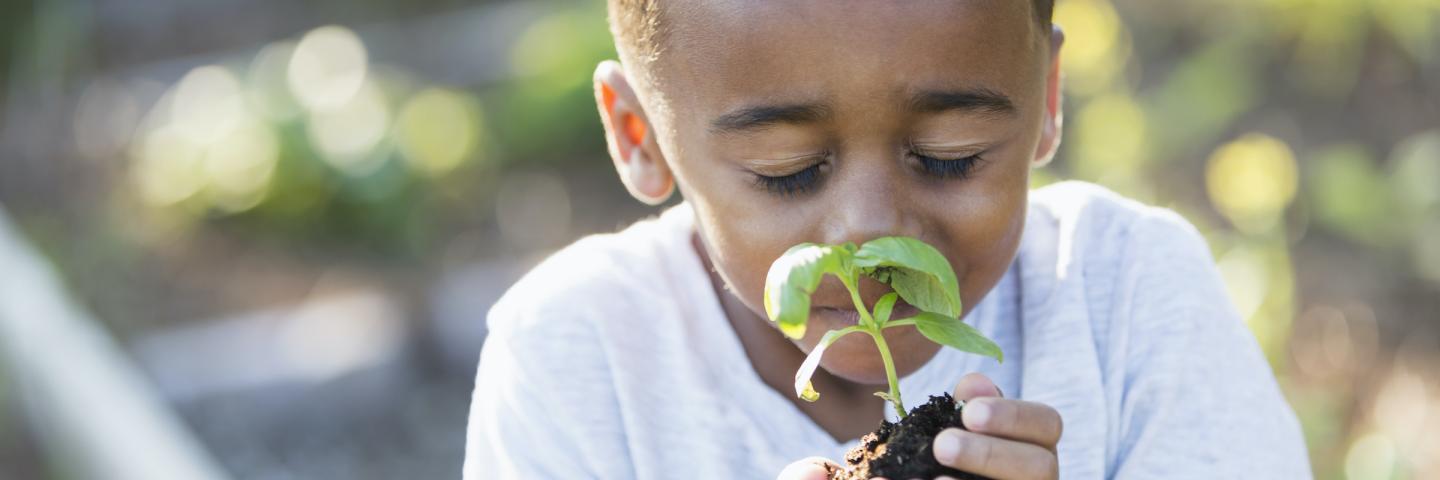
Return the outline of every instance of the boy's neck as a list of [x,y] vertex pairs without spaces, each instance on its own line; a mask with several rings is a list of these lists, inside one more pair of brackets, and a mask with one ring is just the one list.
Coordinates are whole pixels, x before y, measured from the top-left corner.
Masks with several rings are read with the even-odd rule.
[[877,387],[848,381],[833,375],[823,369],[818,369],[812,379],[817,390],[825,392],[825,402],[805,402],[793,394],[794,373],[804,361],[806,354],[762,317],[754,313],[737,297],[726,288],[724,281],[712,264],[703,242],[697,234],[692,234],[692,245],[701,259],[723,311],[741,343],[751,366],[765,384],[787,398],[838,441],[847,441],[869,432],[883,419],[884,400],[873,395]]

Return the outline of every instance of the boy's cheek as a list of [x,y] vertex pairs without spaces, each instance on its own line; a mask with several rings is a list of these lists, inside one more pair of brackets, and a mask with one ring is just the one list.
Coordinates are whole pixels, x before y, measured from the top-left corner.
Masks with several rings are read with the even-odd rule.
[[732,189],[730,195],[711,195],[702,186],[688,200],[696,210],[699,227],[710,255],[721,275],[735,294],[752,310],[763,316],[763,289],[770,265],[792,246],[808,240],[799,223],[781,218],[796,212],[781,213],[761,210],[736,202],[735,196],[750,195],[745,192],[737,192]]
[[[748,222],[722,212],[712,212],[707,214],[700,233],[704,238],[705,246],[716,270],[724,281],[729,292],[741,300],[748,310],[762,318],[766,316],[763,305],[763,291],[770,264],[796,242],[784,243],[789,240],[770,240],[762,234],[768,227],[749,227]],[[746,234],[746,228],[757,228],[754,234]],[[696,204],[697,211],[706,207]]]

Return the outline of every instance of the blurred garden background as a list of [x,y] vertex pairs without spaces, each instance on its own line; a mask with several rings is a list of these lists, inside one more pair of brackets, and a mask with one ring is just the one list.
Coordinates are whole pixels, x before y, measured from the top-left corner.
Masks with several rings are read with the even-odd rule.
[[[0,369],[0,479],[121,478],[108,469],[169,445],[217,478],[294,479],[457,478],[471,385],[489,304],[535,260],[585,234],[612,231],[656,211],[629,199],[607,160],[589,82],[596,61],[614,57],[601,0],[13,0],[0,4]],[[1056,20],[1066,31],[1066,141],[1055,163],[1036,174],[1036,185],[1071,178],[1097,182],[1139,199],[1178,210],[1205,232],[1236,303],[1259,339],[1306,431],[1317,478],[1440,479],[1440,0],[1057,0]],[[88,430],[114,419],[164,425],[156,441],[129,430]],[[126,378],[135,402],[114,400],[102,389]],[[97,392],[74,405],[64,392]]]

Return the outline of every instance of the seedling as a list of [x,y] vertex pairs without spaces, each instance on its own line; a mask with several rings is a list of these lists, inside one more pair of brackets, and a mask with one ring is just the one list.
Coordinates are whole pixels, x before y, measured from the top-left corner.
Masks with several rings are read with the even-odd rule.
[[[945,257],[930,245],[909,237],[883,237],[866,242],[857,248],[853,243],[834,245],[806,243],[794,246],[773,263],[768,273],[764,294],[764,305],[767,315],[786,336],[797,339],[803,337],[811,308],[811,297],[825,274],[836,275],[849,292],[859,317],[858,324],[837,330],[828,331],[803,362],[795,377],[796,395],[807,401],[816,401],[820,394],[814,390],[811,379],[827,347],[844,336],[853,333],[867,333],[874,340],[885,367],[889,390],[875,394],[891,403],[900,419],[906,416],[890,351],[882,333],[887,328],[913,325],[926,337],[939,344],[1003,361],[1003,354],[996,344],[958,318],[962,311],[957,278]],[[858,287],[861,274],[892,287],[892,291],[879,298],[871,311],[860,298]],[[920,310],[919,315],[902,319],[890,319],[892,311],[899,298]]]

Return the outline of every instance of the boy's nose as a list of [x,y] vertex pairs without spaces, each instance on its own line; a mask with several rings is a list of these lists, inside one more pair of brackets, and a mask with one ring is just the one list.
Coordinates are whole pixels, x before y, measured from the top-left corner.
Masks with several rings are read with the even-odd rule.
[[921,236],[921,224],[916,215],[917,210],[906,193],[901,173],[889,168],[871,168],[863,170],[857,169],[837,175],[835,188],[831,191],[834,204],[825,226],[824,241],[831,244],[849,242],[859,245],[869,240],[887,236]]

